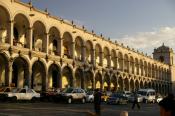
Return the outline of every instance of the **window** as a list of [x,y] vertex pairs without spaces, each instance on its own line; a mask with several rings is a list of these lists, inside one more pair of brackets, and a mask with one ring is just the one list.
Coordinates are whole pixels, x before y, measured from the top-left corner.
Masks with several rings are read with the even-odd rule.
[[23,89],[19,92],[22,93],[26,93],[26,91],[27,90]]

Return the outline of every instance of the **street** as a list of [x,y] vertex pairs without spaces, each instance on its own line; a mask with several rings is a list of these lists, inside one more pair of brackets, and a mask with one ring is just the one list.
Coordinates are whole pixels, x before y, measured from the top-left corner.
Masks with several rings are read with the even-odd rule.
[[[44,103],[40,102],[42,103],[1,103],[0,108],[0,116],[78,116],[89,116],[92,114],[94,114],[93,105],[92,103],[80,104],[76,103],[72,104],[56,103]],[[129,116],[159,116],[159,106],[156,104],[141,104],[141,109],[139,110],[136,106],[134,110],[131,109],[132,104],[122,105],[108,105],[104,103],[100,106],[102,106],[102,116],[119,116],[121,111],[128,111]]]

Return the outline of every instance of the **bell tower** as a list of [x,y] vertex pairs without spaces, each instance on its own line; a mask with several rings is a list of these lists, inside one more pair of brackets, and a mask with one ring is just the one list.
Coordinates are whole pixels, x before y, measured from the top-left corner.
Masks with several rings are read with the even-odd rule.
[[173,61],[174,57],[173,59],[174,52],[173,54],[173,49],[168,47],[164,45],[164,44],[163,42],[162,46],[158,47],[159,48],[154,49],[153,55],[153,59],[157,60],[164,63],[169,65],[173,65],[175,63]]

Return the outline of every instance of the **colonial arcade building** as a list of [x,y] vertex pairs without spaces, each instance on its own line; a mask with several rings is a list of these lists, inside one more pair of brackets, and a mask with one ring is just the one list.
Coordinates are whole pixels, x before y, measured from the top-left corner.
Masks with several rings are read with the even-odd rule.
[[83,27],[85,26],[80,27],[71,22],[69,22],[63,19],[56,17],[50,15],[47,10],[41,11],[33,7],[31,3],[27,4],[13,0],[0,0],[0,86],[8,86],[23,87],[26,85],[38,91],[46,90],[50,88],[80,87],[86,89],[100,88],[103,90],[132,90],[140,88],[154,88],[160,93],[165,94],[172,90],[172,84],[173,50],[164,45],[154,50],[154,59],[135,50],[118,43],[110,41],[110,39],[106,39],[101,35],[100,37],[93,32],[89,32]]

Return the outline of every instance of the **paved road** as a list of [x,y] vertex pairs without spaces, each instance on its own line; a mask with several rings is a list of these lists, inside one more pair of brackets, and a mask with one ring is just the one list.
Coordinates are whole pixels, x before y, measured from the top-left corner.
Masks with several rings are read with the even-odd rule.
[[[47,103],[0,103],[0,116],[78,116],[90,116],[92,113],[93,115],[93,104],[88,103],[86,104],[69,104]],[[133,110],[131,109],[131,105],[133,104],[123,105],[112,105],[102,104],[102,116],[119,116],[119,115],[121,111],[127,111],[129,112],[129,116],[159,116],[159,108],[157,104],[141,104],[141,108],[139,111],[137,108]]]

